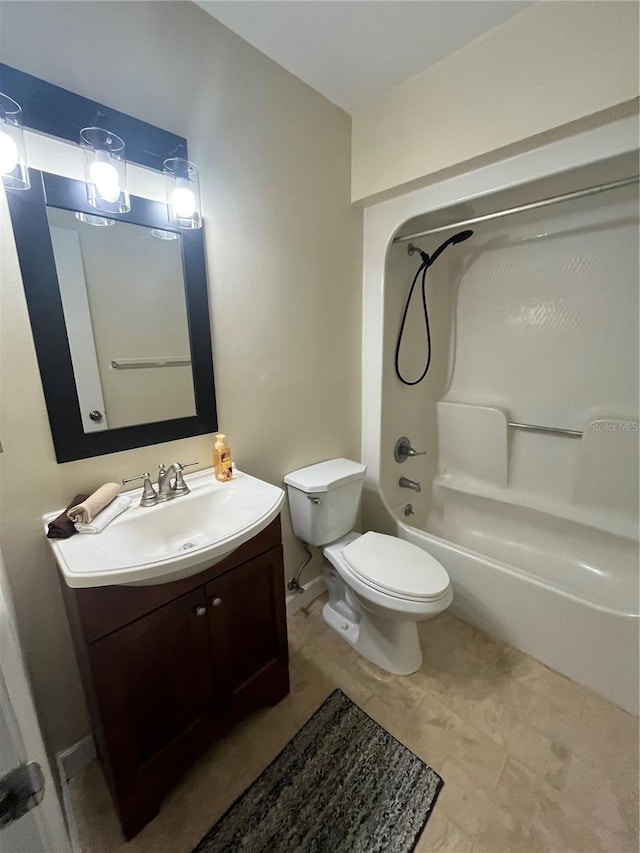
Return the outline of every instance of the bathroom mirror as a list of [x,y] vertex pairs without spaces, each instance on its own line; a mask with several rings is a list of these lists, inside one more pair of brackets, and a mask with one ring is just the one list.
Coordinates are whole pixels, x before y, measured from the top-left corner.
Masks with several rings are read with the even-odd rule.
[[57,460],[63,462],[215,431],[217,426],[203,235],[202,230],[182,231],[170,226],[165,205],[132,195],[130,213],[97,218],[95,209],[88,206],[85,183],[30,169],[31,189],[7,195]]
[[84,433],[196,415],[192,375],[180,234],[95,215],[89,216],[47,205],[47,215]]

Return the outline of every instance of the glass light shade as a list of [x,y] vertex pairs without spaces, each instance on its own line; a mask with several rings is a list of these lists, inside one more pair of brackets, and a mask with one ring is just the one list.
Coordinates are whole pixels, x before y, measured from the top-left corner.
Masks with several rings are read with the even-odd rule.
[[90,205],[101,211],[109,213],[127,213],[131,209],[127,183],[125,148],[125,143],[118,135],[99,127],[89,127],[81,130],[80,139],[85,159],[85,179],[87,187],[87,197]]
[[164,230],[160,229],[151,229],[151,234],[154,238],[165,241],[172,241],[180,238],[177,233]]
[[195,164],[182,158],[176,158],[166,159],[163,164],[167,190],[168,219],[172,224],[183,229],[202,228],[199,170]]
[[13,99],[0,92],[0,174],[5,188],[15,190],[26,190],[30,189],[30,183],[22,123],[22,109]]
[[86,224],[98,227],[108,227],[115,224],[115,220],[109,218],[88,214],[81,212],[75,212],[75,218]]

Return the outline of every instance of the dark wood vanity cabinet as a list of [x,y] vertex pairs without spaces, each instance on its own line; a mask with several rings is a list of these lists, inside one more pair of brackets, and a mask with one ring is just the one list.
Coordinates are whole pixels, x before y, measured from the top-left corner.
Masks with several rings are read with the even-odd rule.
[[219,688],[218,698],[213,702],[226,702],[233,717],[245,714],[259,704],[275,704],[283,696],[279,662],[287,659],[286,622],[284,611],[280,613],[274,599],[279,593],[284,606],[283,570],[281,548],[264,553],[234,570],[222,575],[206,584],[206,596],[210,606],[208,611],[215,685]]
[[132,587],[115,586],[80,589],[63,588],[93,722],[97,745],[126,838],[131,838],[157,813],[161,800],[179,776],[205,748],[244,715],[262,706],[275,704],[289,692],[285,597],[280,525],[279,519],[220,563],[189,578],[161,585]]

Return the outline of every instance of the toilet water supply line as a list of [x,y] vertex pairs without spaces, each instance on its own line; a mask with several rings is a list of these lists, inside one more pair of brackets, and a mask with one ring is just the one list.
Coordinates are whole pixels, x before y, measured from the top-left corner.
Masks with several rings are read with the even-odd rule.
[[287,584],[287,588],[291,591],[299,594],[303,594],[305,590],[299,583],[300,578],[303,571],[311,561],[314,556],[305,543],[302,543],[305,551],[307,553],[308,557],[298,570],[295,575]]
[[[413,386],[419,384],[427,375],[431,360],[431,339],[429,317],[426,293],[426,275],[429,268],[446,248],[450,245],[462,242],[473,235],[473,230],[466,230],[457,233],[441,244],[430,256],[412,244],[408,244],[408,254],[413,255],[415,251],[420,254],[422,261],[412,281],[404,308],[395,351],[395,371],[398,378],[406,385]],[[422,300],[428,349],[425,368],[417,380],[408,380],[402,375],[399,364],[399,356],[408,312],[417,280],[422,272],[421,288]]]

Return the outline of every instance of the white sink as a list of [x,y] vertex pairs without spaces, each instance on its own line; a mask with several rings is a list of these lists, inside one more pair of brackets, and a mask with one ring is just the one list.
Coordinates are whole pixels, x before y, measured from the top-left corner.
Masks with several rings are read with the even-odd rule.
[[[151,507],[139,507],[140,489],[129,492],[135,503],[99,534],[78,534],[66,539],[47,539],[67,584],[73,588],[113,585],[154,585],[190,576],[218,562],[269,525],[277,517],[284,502],[284,493],[282,489],[235,470],[233,481],[221,483],[216,480],[211,468],[185,476],[191,493]],[[58,515],[59,511],[44,516],[45,526]]]

